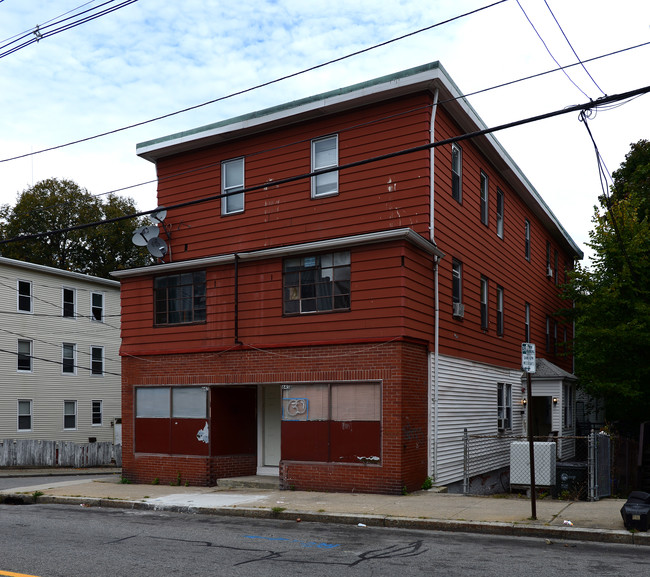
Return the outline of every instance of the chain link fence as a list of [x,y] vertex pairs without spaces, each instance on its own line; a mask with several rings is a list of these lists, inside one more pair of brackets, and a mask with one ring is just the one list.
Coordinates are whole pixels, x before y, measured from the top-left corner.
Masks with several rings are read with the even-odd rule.
[[[535,484],[538,491],[547,493],[556,498],[594,500],[611,495],[611,461],[610,438],[607,434],[593,432],[586,436],[534,437]],[[527,436],[507,435],[471,435],[465,430],[464,443],[463,494],[487,495],[530,490],[530,448]]]

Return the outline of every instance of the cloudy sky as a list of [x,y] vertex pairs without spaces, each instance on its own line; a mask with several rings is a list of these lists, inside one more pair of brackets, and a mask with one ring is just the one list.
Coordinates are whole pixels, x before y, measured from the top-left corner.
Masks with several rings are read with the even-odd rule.
[[[438,60],[466,95],[559,67],[553,58],[563,66],[596,58],[584,66],[553,73],[472,96],[468,99],[489,127],[650,85],[650,45],[632,48],[650,42],[650,2],[643,0],[510,0],[491,6],[491,0],[240,0],[234,3],[215,0],[139,0],[106,15],[19,48],[38,26],[43,34],[63,17],[73,25],[83,11],[120,6],[124,0],[0,0],[0,204],[13,204],[21,191],[46,177],[70,178],[96,195],[155,180],[154,165],[135,156],[136,143]],[[576,112],[496,134],[570,234],[584,251],[600,186],[593,145]],[[617,170],[632,142],[650,138],[650,94],[598,114],[588,122],[609,171]],[[49,152],[39,151],[121,128],[236,93],[423,29],[486,6],[480,11],[328,66],[184,113]],[[140,210],[156,207],[155,184],[144,184],[119,193],[134,198]]]

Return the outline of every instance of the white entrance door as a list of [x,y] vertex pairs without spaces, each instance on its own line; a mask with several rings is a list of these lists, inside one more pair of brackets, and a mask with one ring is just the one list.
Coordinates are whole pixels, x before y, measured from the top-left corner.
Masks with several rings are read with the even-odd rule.
[[281,439],[281,387],[277,385],[261,385],[258,390],[258,464],[257,475],[279,475],[279,470]]

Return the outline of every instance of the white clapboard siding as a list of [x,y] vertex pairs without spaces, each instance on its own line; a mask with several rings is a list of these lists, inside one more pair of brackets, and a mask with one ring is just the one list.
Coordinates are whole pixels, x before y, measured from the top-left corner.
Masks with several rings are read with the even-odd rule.
[[[432,461],[436,483],[443,484],[461,481],[463,477],[463,433],[466,428],[469,434],[498,435],[497,410],[497,382],[510,383],[512,390],[512,434],[522,434],[521,397],[521,371],[476,362],[465,359],[444,356],[440,356],[438,363],[439,369],[438,398],[433,401],[438,403],[437,450],[434,446],[435,410],[431,416]],[[495,468],[504,464],[495,462]],[[433,354],[430,360],[433,364]],[[432,367],[431,374],[435,375]]]
[[[2,317],[0,328],[0,438],[53,440],[86,443],[92,437],[98,441],[113,442],[113,420],[121,417],[120,308],[118,282],[17,261],[0,257],[0,310]],[[20,313],[17,306],[17,280],[32,282],[33,313]],[[32,340],[32,372],[18,372],[17,367],[17,348],[19,339]],[[74,343],[76,347],[76,375],[62,374],[62,343]],[[18,431],[18,399],[32,401],[32,431]],[[104,347],[104,376],[93,376],[90,372],[91,346]],[[75,430],[64,430],[63,417],[65,400],[77,401],[77,425]],[[63,287],[75,290],[76,318],[64,318],[62,314]],[[104,322],[91,321],[91,296],[93,292],[103,293],[104,297]],[[92,404],[93,400],[102,401],[103,421],[101,425],[91,425]]]

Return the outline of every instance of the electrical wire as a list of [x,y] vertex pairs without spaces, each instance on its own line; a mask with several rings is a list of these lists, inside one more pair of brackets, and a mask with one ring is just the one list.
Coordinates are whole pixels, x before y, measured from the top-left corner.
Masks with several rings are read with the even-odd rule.
[[[278,186],[333,172],[338,172],[365,165],[435,148],[441,146],[470,139],[515,127],[551,118],[570,113],[590,110],[600,106],[629,99],[650,92],[650,86],[645,86],[625,93],[603,97],[595,101],[591,100],[587,103],[570,106],[550,112],[484,129],[471,132],[434,142],[352,162],[334,167],[322,169],[281,179],[273,180],[273,186]],[[105,220],[81,224],[69,227],[0,240],[0,245],[9,243],[42,238],[55,234],[60,234],[76,230],[81,230],[152,214],[160,210],[156,208],[146,211],[142,211]],[[252,192],[265,189],[270,185],[267,179],[265,182],[227,193],[221,193],[175,204],[165,207],[168,211],[197,205],[228,197],[232,195]]]
[[[61,366],[65,365],[62,361],[58,361],[41,357],[34,356],[30,355],[30,359],[44,362]],[[103,370],[102,375],[94,375],[98,377],[106,375],[121,377],[121,373],[117,373],[110,371]],[[6,349],[0,348],[0,353],[6,353],[16,357],[18,357],[18,352],[12,351]],[[79,369],[86,370],[92,373],[92,367],[86,367],[75,364],[73,364],[74,370]],[[76,372],[74,375],[68,375],[71,376],[76,376]]]

